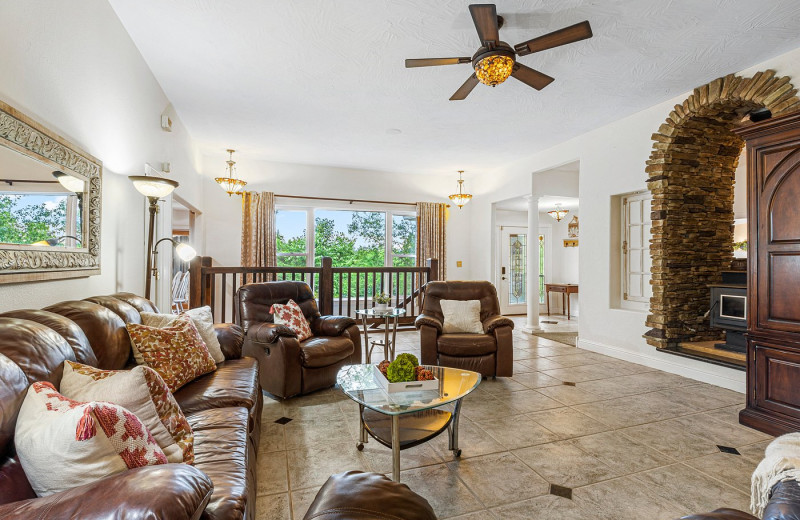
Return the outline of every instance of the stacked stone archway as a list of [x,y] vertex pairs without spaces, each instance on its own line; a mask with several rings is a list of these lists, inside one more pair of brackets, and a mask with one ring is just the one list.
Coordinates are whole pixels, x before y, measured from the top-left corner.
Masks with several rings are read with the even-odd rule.
[[648,189],[653,193],[651,246],[653,294],[646,323],[651,329],[644,335],[648,343],[659,348],[673,346],[682,341],[700,341],[719,338],[719,332],[709,329],[707,318],[702,318],[709,306],[710,292],[707,285],[721,281],[721,271],[729,269],[732,260],[733,190],[736,169],[743,143],[731,130],[742,123],[743,118],[754,109],[768,108],[774,116],[800,109],[800,101],[789,77],[775,77],[775,71],[767,70],[748,78],[732,75],[717,79],[696,89],[681,105],[677,105],[653,137],[653,150],[646,166]]

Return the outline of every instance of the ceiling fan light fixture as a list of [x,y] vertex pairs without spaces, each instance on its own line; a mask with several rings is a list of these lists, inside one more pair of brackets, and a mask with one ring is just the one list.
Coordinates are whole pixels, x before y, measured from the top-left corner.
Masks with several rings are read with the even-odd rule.
[[511,74],[513,70],[514,61],[511,57],[503,55],[492,55],[484,58],[477,62],[475,66],[475,72],[476,76],[481,83],[491,86],[495,86],[506,81]]

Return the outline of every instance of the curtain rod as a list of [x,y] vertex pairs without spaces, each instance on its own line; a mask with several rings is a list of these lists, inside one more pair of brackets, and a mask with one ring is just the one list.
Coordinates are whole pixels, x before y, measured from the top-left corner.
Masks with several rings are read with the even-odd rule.
[[275,197],[299,199],[314,200],[339,201],[344,202],[348,202],[351,204],[355,202],[363,203],[384,204],[405,205],[416,206],[416,203],[410,203],[390,201],[369,200],[359,199],[332,198],[328,197],[299,196],[291,195],[286,195],[274,194]]

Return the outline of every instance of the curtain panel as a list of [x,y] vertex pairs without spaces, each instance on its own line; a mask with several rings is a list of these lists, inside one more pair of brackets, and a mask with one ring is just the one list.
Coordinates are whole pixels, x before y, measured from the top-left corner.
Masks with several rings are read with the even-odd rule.
[[424,266],[429,258],[438,259],[438,271],[435,275],[437,280],[446,280],[446,268],[447,264],[446,253],[446,204],[442,203],[418,202],[416,206],[418,219],[417,234],[417,265]]
[[270,267],[275,266],[277,261],[276,252],[276,232],[275,215],[274,192],[244,192],[242,200],[242,231],[241,254],[241,265],[249,267]]

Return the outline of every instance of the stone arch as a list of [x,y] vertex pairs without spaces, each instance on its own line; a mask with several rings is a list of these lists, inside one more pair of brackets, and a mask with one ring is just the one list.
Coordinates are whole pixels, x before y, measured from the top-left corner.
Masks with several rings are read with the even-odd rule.
[[648,188],[653,196],[651,211],[652,224],[651,247],[653,293],[646,325],[652,328],[644,335],[649,344],[661,348],[673,346],[682,341],[699,341],[719,338],[719,332],[710,329],[703,315],[708,309],[710,293],[706,285],[720,282],[722,271],[729,268],[732,260],[733,188],[736,169],[744,142],[732,132],[753,109],[767,108],[776,116],[800,109],[800,101],[789,77],[776,77],[773,69],[745,78],[731,74],[699,87],[681,104],[677,105],[653,136],[653,148],[646,167]]

